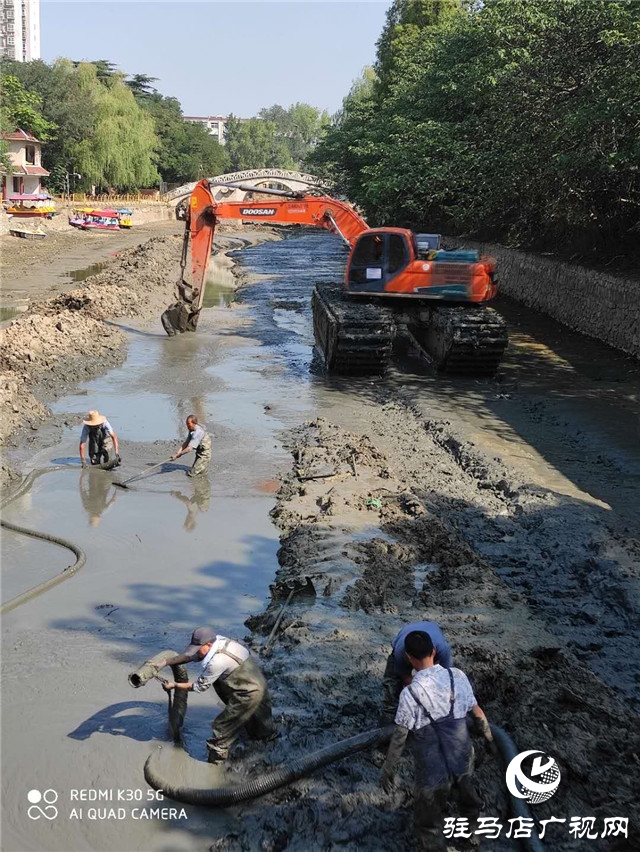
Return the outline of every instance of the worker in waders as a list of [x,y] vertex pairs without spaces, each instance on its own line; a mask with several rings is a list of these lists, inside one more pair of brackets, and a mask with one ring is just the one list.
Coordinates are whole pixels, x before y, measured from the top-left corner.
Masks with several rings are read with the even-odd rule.
[[186,424],[189,431],[188,435],[181,447],[172,457],[173,461],[179,458],[183,455],[192,451],[195,451],[195,459],[191,468],[187,475],[191,477],[201,474],[207,470],[211,459],[212,452],[211,439],[202,426],[198,424],[198,420],[196,416],[192,414],[186,418]]
[[392,650],[388,658],[383,678],[383,711],[380,724],[392,724],[396,713],[400,696],[402,689],[410,683],[412,678],[412,669],[405,652],[405,639],[411,632],[420,631],[428,634],[435,648],[435,662],[445,668],[450,668],[452,664],[452,655],[450,646],[440,628],[434,621],[420,621],[405,625],[398,633],[392,643]]
[[416,673],[411,683],[402,690],[395,720],[395,726],[382,772],[381,785],[387,792],[393,788],[396,765],[408,739],[415,763],[415,818],[419,843],[422,849],[437,849],[442,846],[443,810],[452,787],[457,793],[460,815],[472,821],[476,820],[483,803],[472,783],[474,752],[466,721],[467,712],[471,714],[478,729],[488,742],[490,750],[495,753],[492,734],[484,713],[478,705],[467,676],[457,668],[445,667],[435,662],[435,648],[429,634],[416,630],[405,637],[405,656]]
[[212,723],[213,736],[207,740],[208,763],[221,763],[226,760],[230,748],[244,727],[250,738],[268,741],[276,737],[272,718],[270,697],[264,675],[252,658],[248,649],[239,642],[216,633],[212,627],[198,627],[192,634],[191,641],[183,653],[164,662],[169,666],[190,662],[198,659],[202,660],[202,672],[196,681],[184,683],[167,682],[162,685],[166,692],[177,689],[199,692],[204,692],[212,685],[225,707]]
[[85,443],[88,443],[88,457],[92,465],[107,465],[114,467],[120,464],[119,447],[117,435],[105,416],[100,414],[97,410],[91,410],[84,421],[79,444],[79,453],[82,467],[86,467],[85,452]]

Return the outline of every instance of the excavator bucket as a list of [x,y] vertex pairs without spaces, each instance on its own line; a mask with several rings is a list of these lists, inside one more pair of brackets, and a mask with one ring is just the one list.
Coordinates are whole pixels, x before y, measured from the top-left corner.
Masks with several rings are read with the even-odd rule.
[[[199,317],[203,302],[206,283],[206,277],[214,236],[216,219],[213,206],[214,201],[207,181],[201,181],[196,186],[190,196],[187,209],[181,264],[181,276],[176,286],[176,300],[162,313],[161,322],[168,336],[196,330]],[[185,281],[185,277],[189,248],[191,259],[190,282]]]

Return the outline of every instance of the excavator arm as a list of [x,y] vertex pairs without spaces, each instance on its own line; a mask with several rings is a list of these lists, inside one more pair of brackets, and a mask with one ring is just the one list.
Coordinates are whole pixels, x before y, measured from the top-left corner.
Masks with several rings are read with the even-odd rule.
[[[185,238],[191,241],[191,285],[193,289],[193,310],[199,311],[202,306],[208,268],[216,226],[219,219],[232,219],[264,223],[295,224],[322,228],[338,234],[350,248],[361,233],[368,229],[368,225],[350,205],[329,197],[269,190],[263,190],[267,195],[285,195],[285,198],[274,197],[257,201],[214,201],[210,181],[202,180],[195,187],[190,196]],[[251,187],[252,193],[257,190]]]

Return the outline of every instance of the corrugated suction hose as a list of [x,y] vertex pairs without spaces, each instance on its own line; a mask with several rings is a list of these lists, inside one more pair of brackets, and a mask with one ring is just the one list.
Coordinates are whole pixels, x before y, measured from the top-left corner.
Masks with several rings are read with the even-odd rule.
[[295,759],[286,765],[238,785],[218,788],[202,789],[177,786],[162,776],[158,760],[161,747],[152,753],[145,763],[144,772],[147,782],[156,789],[161,789],[166,796],[184,803],[214,807],[222,807],[232,805],[261,796],[293,782],[322,767],[375,745],[386,742],[390,739],[394,726],[387,726],[360,734],[324,748],[309,755]]
[[[511,760],[519,753],[519,749],[509,735],[500,727],[495,725],[491,725],[491,730],[498,749],[506,767]],[[515,797],[509,792],[510,807],[514,817],[519,817],[531,819],[532,815],[526,800]],[[533,835],[521,838],[522,846],[530,852],[544,852],[545,848],[539,837]]]
[[[129,684],[135,688],[143,686],[150,680],[155,678],[162,682],[163,680],[158,673],[165,665],[167,660],[177,656],[176,651],[166,650],[156,655],[145,663],[137,670],[129,674],[128,678]],[[168,706],[169,726],[174,742],[179,742],[181,737],[181,730],[186,712],[188,693],[184,690],[174,690],[173,693],[168,693]],[[174,682],[179,683],[184,683],[188,681],[188,675],[186,667],[181,664],[171,666]]]
[[[41,532],[0,519],[0,526],[11,531],[22,534],[58,545],[71,551],[76,556],[76,561],[54,577],[13,598],[0,606],[0,613],[4,614],[25,603],[75,574],[86,563],[86,555],[83,550],[68,539],[50,534]],[[50,472],[62,470],[78,470],[73,467],[63,465],[61,466],[53,466],[33,471],[28,475],[15,492],[2,502],[0,508],[3,508],[30,490],[35,480],[42,475]]]
[[[295,759],[286,765],[235,786],[212,788],[192,788],[176,785],[162,774],[160,759],[161,747],[152,752],[145,763],[144,772],[145,778],[150,785],[172,799],[188,804],[215,807],[231,806],[266,794],[291,783],[322,767],[373,746],[388,742],[395,727],[391,725],[372,730],[339,742],[306,756]],[[491,725],[493,736],[505,766],[518,754],[517,746],[503,729],[495,725]],[[531,818],[531,813],[526,801],[509,795],[512,813],[516,817]],[[523,847],[530,852],[544,852],[544,846],[537,836],[522,838]]]

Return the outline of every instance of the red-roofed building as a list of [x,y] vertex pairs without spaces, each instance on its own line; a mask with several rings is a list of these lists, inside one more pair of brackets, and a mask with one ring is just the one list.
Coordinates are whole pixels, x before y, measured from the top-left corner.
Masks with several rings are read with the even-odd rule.
[[41,178],[49,175],[48,171],[41,166],[41,143],[32,133],[19,129],[12,132],[1,132],[2,139],[7,143],[8,151],[8,157],[12,165],[11,173],[2,175],[2,196],[5,201],[20,201],[25,196],[38,196],[44,194],[41,185]]

